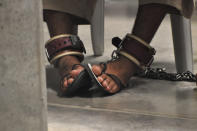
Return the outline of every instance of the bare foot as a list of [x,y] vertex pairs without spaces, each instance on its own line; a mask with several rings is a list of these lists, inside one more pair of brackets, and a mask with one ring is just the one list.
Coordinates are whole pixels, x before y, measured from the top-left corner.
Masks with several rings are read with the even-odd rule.
[[113,94],[118,92],[120,89],[113,79],[106,74],[104,74],[106,73],[111,74],[112,74],[118,77],[123,84],[124,85],[126,85],[130,77],[133,76],[134,72],[135,74],[138,68],[136,68],[138,67],[126,58],[122,56],[120,56],[120,58],[114,61],[107,63],[107,69],[105,73],[104,73],[102,75],[102,66],[100,65],[93,65],[92,68],[93,71],[97,77],[98,80],[102,85],[106,91]]
[[84,70],[84,68],[83,67],[79,65],[75,66],[74,70],[73,68],[72,70],[73,66],[73,65],[78,64],[80,64],[80,61],[74,56],[63,56],[65,57],[61,58],[58,64],[59,65],[58,68],[59,72],[61,76],[61,77],[65,77],[63,78],[63,82],[61,86],[61,91],[66,92],[67,87],[72,84],[72,83],[79,74],[80,72]]

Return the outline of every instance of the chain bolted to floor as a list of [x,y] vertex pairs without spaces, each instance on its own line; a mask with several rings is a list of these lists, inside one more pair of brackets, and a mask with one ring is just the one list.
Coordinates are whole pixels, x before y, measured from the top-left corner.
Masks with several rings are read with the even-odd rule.
[[196,82],[196,86],[197,84],[197,73],[196,75],[189,71],[184,72],[180,73],[167,73],[165,69],[166,68],[146,68],[145,70],[137,74],[138,77],[153,79],[163,80],[174,81],[181,81]]

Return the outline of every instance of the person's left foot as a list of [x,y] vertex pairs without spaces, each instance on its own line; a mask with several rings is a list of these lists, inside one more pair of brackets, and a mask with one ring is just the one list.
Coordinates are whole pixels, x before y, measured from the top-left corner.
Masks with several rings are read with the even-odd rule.
[[126,85],[129,80],[129,79],[137,70],[137,69],[136,65],[131,62],[131,61],[126,58],[122,56],[120,56],[120,58],[114,61],[107,63],[107,68],[106,72],[102,73],[102,69],[103,69],[102,65],[94,65],[92,66],[92,70],[97,77],[97,79],[101,84],[106,91],[112,94],[117,93],[120,89],[120,88],[117,84],[111,77],[106,74],[104,74],[106,73],[110,74],[112,74],[118,77],[123,84],[124,85]]

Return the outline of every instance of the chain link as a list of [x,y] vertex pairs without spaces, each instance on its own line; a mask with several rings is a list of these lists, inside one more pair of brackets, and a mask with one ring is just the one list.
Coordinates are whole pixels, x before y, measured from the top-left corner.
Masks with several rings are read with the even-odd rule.
[[182,81],[195,82],[197,81],[196,74],[195,76],[192,72],[188,71],[181,73],[167,73],[165,69],[166,68],[147,68],[142,72],[138,73],[137,76],[145,78],[154,79],[164,80],[175,81]]

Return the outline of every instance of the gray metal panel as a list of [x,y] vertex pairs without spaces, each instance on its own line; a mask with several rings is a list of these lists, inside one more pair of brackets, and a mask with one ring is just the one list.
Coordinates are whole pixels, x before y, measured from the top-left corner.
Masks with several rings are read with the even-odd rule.
[[43,57],[44,51],[42,41],[43,37],[42,26],[42,1],[38,0],[22,0],[18,1],[8,0],[1,0],[0,3],[0,69],[0,131],[47,131],[46,110],[46,85],[44,65]]

